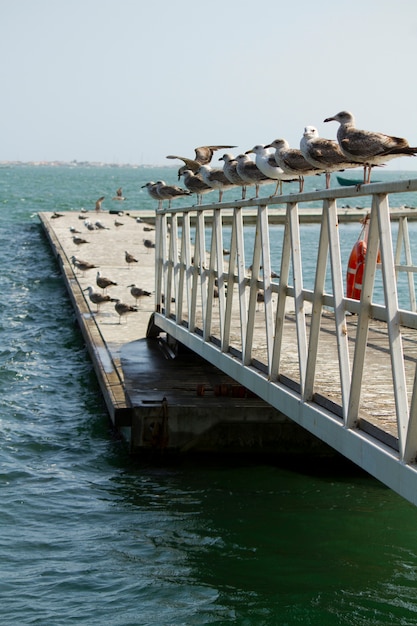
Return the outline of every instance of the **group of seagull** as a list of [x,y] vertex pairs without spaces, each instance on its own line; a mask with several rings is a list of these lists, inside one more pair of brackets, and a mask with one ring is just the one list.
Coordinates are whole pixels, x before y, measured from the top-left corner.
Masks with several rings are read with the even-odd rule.
[[[356,129],[354,115],[347,111],[341,111],[335,115],[327,118],[323,122],[338,121],[337,141],[320,137],[317,128],[313,126],[305,126],[299,149],[291,148],[286,139],[276,139],[267,145],[259,144],[236,157],[227,152],[218,159],[224,162],[223,168],[213,168],[210,164],[215,151],[223,149],[230,149],[237,146],[222,145],[204,146],[195,149],[195,159],[169,154],[166,158],[183,160],[184,164],[178,171],[178,178],[183,180],[186,189],[175,185],[168,185],[163,181],[149,182],[144,185],[151,197],[157,201],[160,209],[164,200],[169,200],[169,205],[174,198],[196,194],[198,204],[202,204],[202,195],[216,189],[219,193],[219,202],[221,202],[224,190],[238,186],[242,188],[242,199],[246,198],[246,187],[255,185],[255,197],[258,197],[260,184],[276,183],[275,195],[282,191],[282,183],[298,180],[300,193],[304,190],[304,177],[314,175],[325,174],[326,188],[330,188],[330,176],[332,172],[353,168],[363,167],[363,184],[370,183],[372,168],[383,165],[393,158],[417,155],[417,147],[411,147],[406,139],[371,131]],[[254,160],[248,155],[255,154]]]
[[[117,298],[113,298],[106,292],[108,288],[119,285],[118,283],[104,276],[97,270],[96,279],[96,284],[102,291],[97,291],[90,285],[83,290],[88,292],[88,296],[91,302],[96,305],[96,312],[99,313],[101,305],[105,303],[115,303],[114,307],[119,317],[120,324],[122,317],[130,313],[139,311],[138,304],[142,298],[152,296],[151,292],[144,289],[133,284],[128,285],[130,293],[135,300],[136,307],[124,302]],[[93,263],[81,259],[73,255],[71,261],[74,267],[84,274],[87,270],[98,269],[98,266]],[[138,263],[138,259],[133,255],[125,250],[125,260],[129,270],[132,263]],[[144,240],[146,247],[146,243],[153,243],[149,240]],[[84,240],[83,243],[89,243]]]

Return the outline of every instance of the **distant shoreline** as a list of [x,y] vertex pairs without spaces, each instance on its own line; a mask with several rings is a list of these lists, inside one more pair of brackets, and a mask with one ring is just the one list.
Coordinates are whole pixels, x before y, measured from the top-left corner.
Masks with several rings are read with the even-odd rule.
[[86,167],[104,168],[108,167],[117,168],[123,168],[146,169],[157,168],[172,169],[176,167],[173,165],[138,164],[124,163],[114,163],[90,161],[79,161],[75,160],[71,161],[15,161],[4,160],[6,161],[0,161],[0,167],[21,166],[52,167]]

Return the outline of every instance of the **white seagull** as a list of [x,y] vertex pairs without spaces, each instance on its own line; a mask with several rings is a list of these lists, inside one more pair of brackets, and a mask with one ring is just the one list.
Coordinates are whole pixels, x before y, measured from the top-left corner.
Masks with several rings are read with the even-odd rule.
[[277,195],[278,189],[282,190],[282,180],[290,181],[294,180],[293,175],[287,175],[277,163],[274,154],[269,151],[268,147],[260,144],[254,146],[251,150],[246,151],[246,154],[255,154],[255,163],[259,170],[267,177],[277,181],[276,187],[274,195]]
[[415,156],[417,153],[417,147],[411,147],[406,139],[387,135],[379,132],[375,132],[364,130],[360,130],[355,127],[355,120],[353,114],[347,111],[342,111],[331,117],[326,118],[323,122],[335,121],[339,122],[340,126],[337,132],[337,137],[340,148],[345,157],[353,161],[363,164],[364,168],[364,183],[370,183],[372,166],[382,165],[391,159],[404,156]]

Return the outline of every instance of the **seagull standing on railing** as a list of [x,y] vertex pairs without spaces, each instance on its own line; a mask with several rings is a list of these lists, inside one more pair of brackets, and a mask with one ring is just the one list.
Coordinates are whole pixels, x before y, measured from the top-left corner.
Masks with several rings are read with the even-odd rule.
[[360,130],[355,127],[355,120],[353,114],[347,111],[342,111],[332,117],[325,118],[324,122],[335,121],[339,122],[340,126],[337,133],[337,137],[340,148],[345,157],[350,160],[363,164],[364,170],[364,183],[370,183],[372,166],[382,165],[391,159],[406,156],[415,156],[417,153],[417,147],[411,147],[406,139],[388,135],[381,133],[364,130]]
[[247,154],[241,154],[236,157],[237,163],[237,171],[241,178],[247,182],[255,185],[255,197],[258,197],[259,193],[259,188],[261,184],[273,183],[277,181],[265,175],[250,158]]
[[210,187],[214,189],[218,189],[219,193],[219,197],[218,201],[221,202],[222,200],[224,190],[230,188],[234,186],[226,176],[223,169],[217,168],[212,168],[208,165],[202,165],[198,171],[198,174],[200,174],[204,182]]
[[223,171],[226,177],[233,185],[242,187],[242,194],[241,198],[245,200],[246,194],[246,187],[252,184],[242,179],[237,170],[237,160],[233,155],[229,153],[225,153],[219,160],[224,162]]
[[275,149],[274,157],[277,164],[287,175],[297,176],[299,180],[299,190],[302,194],[304,187],[304,177],[310,175],[323,173],[323,170],[316,167],[306,160],[302,153],[299,149],[290,148],[289,143],[284,139],[276,139],[267,146]]
[[342,153],[337,142],[329,139],[319,137],[318,130],[312,126],[305,127],[303,136],[300,142],[300,149],[306,160],[316,167],[321,168],[324,172],[326,176],[326,189],[330,188],[330,176],[333,171],[340,171],[350,168],[358,167],[358,163],[353,162],[348,160],[346,156]]
[[202,195],[208,192],[213,191],[213,188],[208,185],[204,182],[202,178],[199,174],[195,174],[192,170],[187,169],[182,171],[180,175],[183,178],[184,184],[190,192],[196,194],[197,198],[197,204],[201,206],[202,200]]
[[282,181],[293,181],[294,179],[292,175],[287,175],[280,166],[276,162],[274,154],[269,151],[268,147],[259,144],[254,146],[251,150],[246,151],[246,154],[255,154],[255,163],[259,170],[267,177],[277,182],[274,195],[278,195],[278,190],[282,191]]
[[168,206],[171,207],[171,203],[172,199],[189,195],[191,195],[191,193],[188,189],[184,189],[178,186],[172,185],[168,185],[163,181],[157,181],[156,186],[156,192],[162,200],[168,200],[169,202]]

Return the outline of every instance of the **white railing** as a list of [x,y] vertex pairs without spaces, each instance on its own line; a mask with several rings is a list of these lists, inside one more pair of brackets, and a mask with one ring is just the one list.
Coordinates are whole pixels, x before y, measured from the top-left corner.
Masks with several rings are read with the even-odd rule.
[[[351,451],[346,451],[346,442],[340,443],[340,432],[334,430],[334,422],[346,432],[364,437],[371,447],[375,446],[374,437],[363,426],[370,418],[362,403],[369,386],[369,332],[385,335],[387,348],[376,352],[376,372],[369,392],[368,405],[372,414],[372,393],[376,394],[375,407],[380,401],[389,413],[381,426],[378,415],[374,418],[375,431],[388,433],[395,445],[390,447],[377,436],[377,448],[401,464],[413,469],[417,453],[417,391],[414,382],[417,351],[404,353],[401,327],[407,327],[409,345],[413,344],[417,321],[412,251],[406,211],[400,216],[396,244],[393,238],[388,194],[417,192],[417,180],[412,180],[246,200],[157,210],[156,219],[156,303],[155,324],[168,334],[196,351],[287,415],[338,449],[390,485],[389,477],[360,460],[356,441],[351,440]],[[359,196],[370,196],[370,216],[361,297],[359,301],[345,297],[346,257],[342,258],[337,201]],[[317,240],[307,255],[301,238],[300,211],[313,202],[321,206],[310,211],[319,213],[320,226],[317,230]],[[399,306],[397,280],[402,271],[407,273],[409,307]],[[272,227],[276,217],[276,204],[284,207],[284,225],[278,229]],[[303,285],[307,269],[314,274],[314,286],[307,288]],[[247,237],[249,217],[255,220],[251,239]],[[380,302],[375,299],[376,277],[381,285]],[[378,364],[382,353],[386,353],[388,366]],[[272,256],[279,261],[279,267],[272,268]],[[323,348],[323,326],[327,324],[326,336]],[[412,500],[407,490],[396,489]],[[286,335],[293,332],[292,344]],[[225,256],[225,240],[230,248]],[[413,488],[417,494],[417,481]]]

